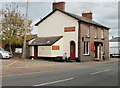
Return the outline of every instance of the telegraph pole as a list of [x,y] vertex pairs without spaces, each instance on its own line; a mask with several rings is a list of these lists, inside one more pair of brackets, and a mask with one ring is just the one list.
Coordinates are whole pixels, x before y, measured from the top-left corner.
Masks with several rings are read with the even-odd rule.
[[27,35],[28,23],[28,2],[27,0],[26,13],[26,18],[24,22],[25,27],[24,36],[23,49],[22,55],[22,59],[26,59],[26,39]]
[[[2,10],[0,9],[0,17],[1,17],[1,19],[0,19],[0,34],[3,32],[1,30],[2,29]],[[0,38],[0,42],[2,44],[2,38]],[[1,45],[1,46],[3,46]],[[0,7],[1,8],[1,7]]]

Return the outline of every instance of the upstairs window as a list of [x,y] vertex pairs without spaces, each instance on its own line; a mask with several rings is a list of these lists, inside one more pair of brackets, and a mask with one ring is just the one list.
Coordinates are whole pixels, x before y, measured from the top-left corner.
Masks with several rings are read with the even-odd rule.
[[84,43],[84,55],[89,55],[89,43],[90,42],[86,41]]
[[101,39],[104,39],[104,30],[102,28],[101,33]]
[[96,26],[94,33],[95,31],[94,36],[95,39],[98,38],[98,28]]
[[90,26],[87,26],[86,29],[86,37],[88,37],[89,39],[90,35]]

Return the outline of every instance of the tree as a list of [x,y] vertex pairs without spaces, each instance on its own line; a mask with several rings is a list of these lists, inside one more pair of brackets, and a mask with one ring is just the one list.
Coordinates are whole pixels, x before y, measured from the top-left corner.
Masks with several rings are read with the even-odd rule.
[[26,38],[27,34],[25,33],[27,33],[28,25],[28,0],[27,2],[26,11],[26,15],[25,26],[24,37],[23,48],[22,59],[25,59],[26,57]]
[[[3,10],[2,11],[2,24],[1,33],[0,35],[3,41],[4,40],[9,41],[9,44],[10,52],[12,52],[12,48],[11,45],[22,45],[23,43],[24,38],[25,24],[26,17],[18,11],[18,5],[15,4],[17,3],[13,3],[9,5],[6,4],[6,8]],[[28,33],[32,32],[31,31],[31,27],[30,26],[32,22],[32,20],[28,19],[27,32]]]

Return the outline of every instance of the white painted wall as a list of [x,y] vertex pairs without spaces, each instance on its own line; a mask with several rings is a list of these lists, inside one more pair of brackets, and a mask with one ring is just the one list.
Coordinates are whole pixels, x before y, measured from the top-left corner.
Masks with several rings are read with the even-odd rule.
[[30,56],[34,56],[34,46],[30,46]]
[[109,42],[109,47],[119,47],[119,42]]
[[120,50],[119,42],[109,42],[109,53],[112,54],[118,54]]
[[[42,37],[55,36],[63,36],[63,53],[67,53],[68,56],[70,56],[70,41],[74,41],[76,44],[76,57],[78,57],[78,45],[77,47],[78,43],[78,21],[75,19],[59,11],[56,11],[56,12],[43,21],[43,22],[38,25],[38,37]],[[74,26],[75,28],[75,32],[64,32],[64,27],[72,27]],[[60,53],[61,55],[61,52]],[[52,54],[53,56],[53,53]]]
[[67,53],[68,57],[70,57],[70,41],[74,41],[75,42],[76,50],[75,48],[76,52],[76,57],[78,57],[78,28],[77,26],[75,30],[77,31],[73,32],[65,32],[64,35],[63,45],[64,49],[63,48],[63,53]]
[[51,57],[51,46],[38,46],[38,57]]
[[62,38],[59,40],[54,44],[52,46],[60,46],[60,50],[52,50],[52,47],[51,48],[51,57],[62,56],[63,56],[63,47],[64,49],[63,44],[63,38]]

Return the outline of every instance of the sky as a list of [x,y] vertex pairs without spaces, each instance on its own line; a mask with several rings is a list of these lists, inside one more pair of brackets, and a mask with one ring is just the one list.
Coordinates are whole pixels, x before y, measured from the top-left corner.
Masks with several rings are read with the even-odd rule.
[[[66,2],[65,5],[65,11],[76,14],[81,16],[82,11],[92,11],[93,15],[93,20],[99,23],[101,23],[101,24],[110,28],[109,38],[110,40],[112,36],[116,36],[117,38],[118,34],[118,3],[117,1],[113,2],[108,2],[92,1],[88,2],[78,1],[74,2],[76,1],[69,2],[64,0]],[[31,1],[29,2],[28,13],[28,17],[33,20],[33,22],[31,26],[33,27],[33,31],[32,32],[33,34],[37,34],[37,27],[34,26],[36,22],[37,23],[39,21],[52,11],[52,4],[54,0],[53,0],[49,2],[49,1],[44,2],[38,1],[40,2],[31,2]],[[19,7],[20,12],[24,14],[25,14],[26,10],[26,2],[16,2]],[[5,7],[5,3],[9,4],[12,2],[2,2],[2,7],[0,3],[0,6],[4,9]],[[57,2],[59,2],[59,0],[55,0]]]

